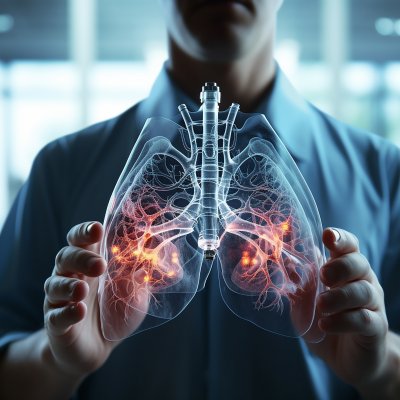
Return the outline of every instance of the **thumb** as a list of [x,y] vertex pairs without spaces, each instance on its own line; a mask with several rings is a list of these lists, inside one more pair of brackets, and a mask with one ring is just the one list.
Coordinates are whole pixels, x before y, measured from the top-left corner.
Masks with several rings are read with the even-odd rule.
[[336,258],[346,254],[359,251],[359,241],[355,235],[347,231],[342,229],[329,227],[324,230],[322,238],[323,242],[326,247],[330,252],[331,258]]
[[79,247],[99,253],[100,243],[103,237],[104,231],[102,224],[93,220],[92,222],[86,222],[76,225],[70,229],[67,235],[67,240],[69,245]]

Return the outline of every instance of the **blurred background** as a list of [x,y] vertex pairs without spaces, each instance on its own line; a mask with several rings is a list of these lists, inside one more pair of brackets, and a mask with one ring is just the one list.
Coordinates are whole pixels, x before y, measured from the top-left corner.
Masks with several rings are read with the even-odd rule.
[[[166,57],[166,38],[162,11],[158,0],[0,0],[0,228],[17,192],[27,176],[36,153],[49,141],[93,123],[117,115],[148,94],[153,81]],[[372,131],[400,145],[400,0],[285,0],[279,16],[276,57],[280,65],[303,96],[325,111],[355,126]]]

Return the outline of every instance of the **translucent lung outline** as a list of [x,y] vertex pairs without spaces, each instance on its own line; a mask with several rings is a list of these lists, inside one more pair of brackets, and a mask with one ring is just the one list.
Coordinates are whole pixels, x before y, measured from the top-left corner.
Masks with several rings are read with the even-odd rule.
[[[99,292],[100,312],[103,334],[108,340],[117,340],[164,323],[177,316],[205,284],[211,265],[203,261],[205,246],[202,242],[206,226],[211,227],[220,264],[219,273],[221,294],[226,304],[234,313],[266,330],[287,336],[303,336],[310,341],[319,341],[323,336],[314,325],[315,297],[323,289],[318,279],[318,271],[325,259],[321,239],[322,229],[317,209],[308,187],[288,152],[264,116],[238,113],[238,106],[234,105],[227,112],[219,113],[217,123],[211,130],[222,145],[211,155],[218,160],[217,210],[213,209],[208,226],[202,213],[204,206],[204,172],[199,164],[199,155],[208,150],[201,147],[205,133],[197,130],[203,127],[204,116],[201,112],[189,113],[184,106],[179,108],[186,127],[164,118],[151,118],[146,123],[111,196],[104,223],[106,230],[101,252],[108,262],[108,269],[100,279]],[[244,149],[238,150],[236,144],[242,137],[251,138]],[[174,144],[167,138],[175,136]]]

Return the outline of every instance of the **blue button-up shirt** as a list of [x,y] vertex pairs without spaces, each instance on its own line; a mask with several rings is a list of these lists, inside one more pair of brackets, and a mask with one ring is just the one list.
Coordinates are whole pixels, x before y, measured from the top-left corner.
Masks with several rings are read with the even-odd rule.
[[[355,390],[338,379],[321,360],[311,354],[302,339],[289,339],[266,332],[235,316],[222,302],[216,274],[212,272],[204,290],[198,293],[183,313],[167,324],[129,338],[114,350],[106,364],[84,381],[75,397],[81,399],[230,399],[357,399]],[[65,236],[70,227],[83,221],[102,220],[112,190],[146,119],[156,115],[171,118],[177,114],[177,106],[183,102],[193,111],[199,106],[181,91],[163,68],[148,98],[121,115],[50,143],[37,156],[29,178],[20,192],[5,223],[0,239],[0,345],[4,348],[11,342],[43,327],[43,283],[51,273],[56,253],[66,242]],[[398,148],[377,136],[353,129],[321,112],[298,95],[278,67],[274,85],[256,111],[264,113],[292,155],[314,195],[324,226],[336,226],[350,231],[359,237],[361,251],[366,255],[383,286],[390,328],[400,332],[400,292],[398,283],[400,279],[400,152]]]

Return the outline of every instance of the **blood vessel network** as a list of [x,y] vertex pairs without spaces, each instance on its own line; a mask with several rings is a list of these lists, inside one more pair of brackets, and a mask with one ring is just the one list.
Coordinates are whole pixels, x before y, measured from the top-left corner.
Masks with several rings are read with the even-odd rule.
[[268,331],[291,337],[303,336],[307,341],[316,342],[324,337],[316,325],[315,306],[316,297],[323,288],[318,278],[319,269],[325,260],[321,239],[322,229],[318,211],[310,191],[295,163],[264,115],[240,113],[237,103],[224,112],[219,112],[220,92],[217,84],[208,82],[203,87],[200,98],[202,105],[199,111],[189,112],[185,105],[180,105],[176,122],[160,117],[147,120],[112,194],[104,221],[105,233],[101,251],[108,264],[107,271],[100,277],[99,292],[100,318],[104,337],[109,340],[119,340],[169,321],[181,313],[198,291],[203,288],[214,261],[217,265],[221,294],[227,306],[237,315]]

